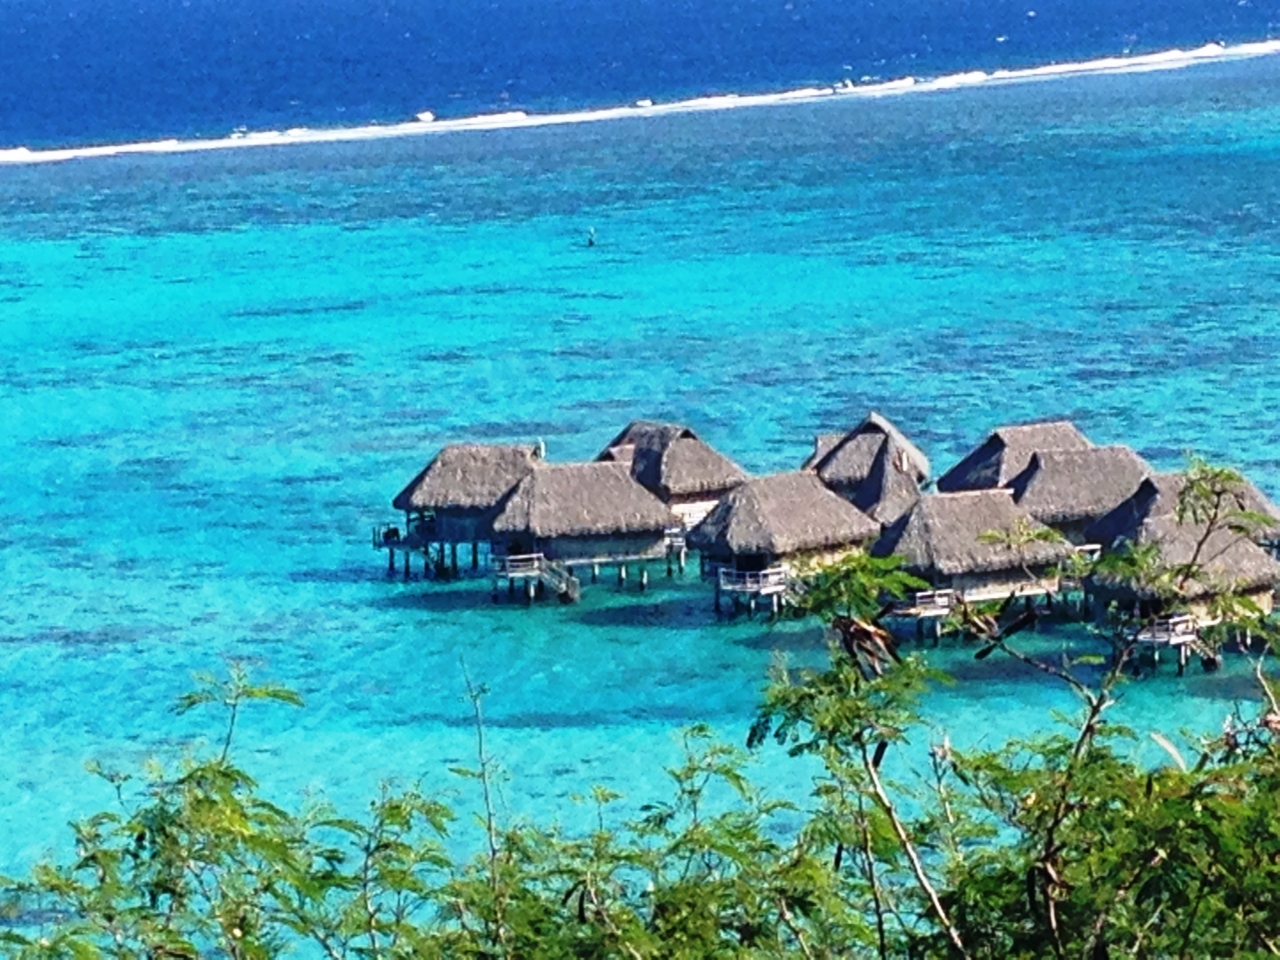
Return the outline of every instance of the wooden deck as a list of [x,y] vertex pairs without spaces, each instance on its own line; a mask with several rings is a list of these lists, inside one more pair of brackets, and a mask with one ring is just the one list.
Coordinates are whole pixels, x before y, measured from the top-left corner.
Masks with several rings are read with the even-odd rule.
[[1004,585],[965,590],[946,588],[916,592],[894,606],[890,616],[913,619],[927,619],[944,618],[952,614],[958,603],[972,604],[997,601],[1003,602],[1011,597],[1018,599],[1049,595],[1058,592],[1059,584],[1058,580],[1039,580],[1012,586]]
[[741,572],[722,567],[717,572],[717,584],[721,592],[753,594],[759,596],[769,596],[785,593],[788,587],[789,577],[785,568],[779,566],[770,568],[757,572]]
[[[371,533],[371,544],[373,549],[379,551],[386,550],[388,555],[388,573],[395,573],[397,551],[402,554],[405,580],[410,577],[410,561],[413,554],[422,553],[424,577],[432,570],[431,549],[434,545],[437,549],[435,560],[436,570],[451,571],[452,576],[459,576],[458,542],[442,541],[437,538],[436,526],[432,520],[415,521],[412,530],[405,530],[397,523],[386,523],[374,526]],[[485,541],[469,543],[470,569],[474,572],[480,569],[481,542],[486,543],[486,550],[492,557],[492,546]],[[446,561],[445,549],[447,543],[450,555]]]
[[565,564],[550,559],[539,553],[520,555],[508,555],[494,558],[493,566],[494,572],[493,591],[496,599],[501,579],[506,578],[509,593],[514,593],[516,583],[524,584],[527,599],[532,600],[540,591],[553,593],[566,603],[580,600],[581,582]]
[[732,600],[735,611],[741,599],[745,600],[748,611],[754,614],[758,602],[767,598],[773,613],[777,614],[780,610],[785,596],[790,587],[791,576],[786,567],[778,565],[759,571],[738,571],[725,564],[711,563],[704,568],[703,578],[713,580],[715,590],[714,607],[717,612],[722,611],[722,597],[728,595]]

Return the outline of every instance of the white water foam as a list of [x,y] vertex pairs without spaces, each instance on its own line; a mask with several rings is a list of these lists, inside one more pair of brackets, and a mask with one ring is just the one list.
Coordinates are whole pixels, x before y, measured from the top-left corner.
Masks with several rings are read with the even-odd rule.
[[33,150],[26,147],[0,149],[0,164],[29,164],[130,155],[182,153],[309,143],[333,143],[444,134],[467,131],[515,129],[808,102],[831,98],[872,98],[952,90],[983,85],[1016,83],[1101,74],[1117,74],[1172,70],[1199,64],[1257,58],[1280,53],[1280,39],[1227,46],[1213,43],[1191,50],[1173,49],[1156,53],[988,72],[970,71],[925,80],[909,77],[884,82],[804,88],[765,94],[708,96],[661,104],[642,99],[633,106],[534,115],[516,111],[445,120],[436,120],[428,110],[409,122],[329,129],[294,128],[283,131],[236,132],[224,138],[184,140],[171,139],[100,146]]

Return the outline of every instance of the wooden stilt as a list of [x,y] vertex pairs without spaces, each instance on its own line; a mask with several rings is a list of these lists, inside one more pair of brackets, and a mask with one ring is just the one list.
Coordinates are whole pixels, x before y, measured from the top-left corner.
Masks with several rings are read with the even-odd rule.
[[1183,676],[1188,660],[1188,644],[1183,644],[1179,646],[1178,655],[1178,661],[1177,676]]
[[639,588],[641,592],[645,592],[647,589],[649,580],[648,565],[642,565],[641,567],[639,581]]
[[719,580],[717,577],[714,588],[714,607],[716,614],[722,613],[721,592]]
[[780,595],[775,593],[771,595],[772,614],[776,619],[780,614],[780,606],[781,600]]
[[526,579],[525,584],[526,603],[532,604],[535,597],[535,592],[536,588],[534,579]]
[[681,546],[678,552],[678,570],[681,576],[684,574],[687,560],[687,547]]
[[627,569],[625,564],[619,564],[618,571],[618,584],[620,588],[625,588],[627,577]]
[[479,561],[478,543],[473,541],[471,545],[471,553],[470,557],[471,563],[471,569],[474,571],[478,569]]
[[592,562],[591,567],[591,583],[597,583],[600,570],[600,564]]
[[410,569],[410,550],[404,550],[404,562],[403,577],[407,582],[410,578],[411,574]]
[[452,576],[457,577],[459,573],[458,554],[458,544],[455,542],[450,545]]
[[756,594],[750,594],[747,601],[748,609],[748,616],[753,619],[756,612]]
[[674,574],[673,559],[672,551],[668,550],[666,557],[666,575],[668,579],[672,578]]
[[424,550],[423,555],[423,575],[424,579],[429,576],[430,568],[429,550]]
[[916,636],[917,642],[923,642],[925,634],[925,619],[921,617],[917,617],[916,622]]
[[394,574],[395,570],[395,558],[394,549],[388,547],[388,574]]
[[507,581],[508,585],[508,595],[513,597],[515,590],[515,579],[509,576],[508,577]]

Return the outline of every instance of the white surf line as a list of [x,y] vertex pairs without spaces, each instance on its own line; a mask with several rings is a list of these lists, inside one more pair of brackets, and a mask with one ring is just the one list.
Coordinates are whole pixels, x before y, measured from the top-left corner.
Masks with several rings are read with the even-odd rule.
[[144,154],[170,154],[302,144],[336,143],[434,135],[468,131],[519,129],[808,102],[830,98],[877,98],[960,89],[992,84],[1005,84],[1102,74],[1117,74],[1174,70],[1198,64],[1259,58],[1280,53],[1280,39],[1229,46],[1210,44],[1188,51],[1177,49],[1129,57],[1112,57],[1018,69],[962,72],[922,81],[912,77],[878,83],[857,85],[847,82],[831,87],[814,87],[764,94],[707,96],[658,105],[643,99],[637,105],[551,114],[529,114],[517,111],[445,120],[430,119],[430,113],[410,122],[329,129],[295,128],[286,130],[237,133],[221,138],[183,140],[171,139],[88,147],[41,149],[18,148],[0,149],[0,164],[30,164]]

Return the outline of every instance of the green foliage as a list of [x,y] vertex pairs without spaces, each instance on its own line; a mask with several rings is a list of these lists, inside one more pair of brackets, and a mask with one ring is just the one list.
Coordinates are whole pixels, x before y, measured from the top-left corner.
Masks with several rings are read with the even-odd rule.
[[[781,801],[761,796],[747,776],[752,754],[719,741],[702,725],[684,732],[683,759],[669,771],[670,794],[628,820],[616,812],[619,796],[601,787],[582,799],[590,815],[578,833],[505,818],[492,788],[501,771],[484,743],[483,688],[465,682],[476,730],[475,763],[454,772],[479,792],[478,851],[458,857],[460,823],[427,784],[383,788],[360,817],[343,816],[319,804],[292,811],[268,802],[234,761],[235,719],[249,705],[301,703],[288,689],[256,683],[235,663],[226,677],[204,677],[176,709],[215,708],[223,715],[219,749],[136,775],[93,769],[116,789],[118,805],[74,825],[71,856],[1,885],[0,956],[46,960],[320,956],[335,960],[470,958],[697,960],[708,958],[1249,956],[1280,951],[1280,703],[1259,659],[1257,703],[1239,710],[1216,739],[1154,735],[1148,741],[1106,719],[1122,680],[1123,656],[1114,658],[1096,686],[1018,651],[996,610],[979,656],[1000,652],[1069,685],[1080,697],[1081,711],[1048,734],[968,752],[939,737],[923,770],[910,770],[901,744],[924,735],[920,700],[940,678],[917,656],[901,656],[876,619],[881,602],[914,586],[896,563],[853,558],[811,579],[805,608],[829,627],[830,658],[823,668],[798,671],[777,663],[747,745],[769,763],[802,763],[814,771],[810,795]],[[1276,640],[1274,627],[1258,622],[1261,640]],[[1130,555],[1122,561],[1138,572],[1148,560]]]
[[907,572],[900,557],[879,558],[858,551],[833,564],[818,567],[804,577],[793,607],[802,615],[815,615],[828,622],[838,616],[863,619],[876,618],[886,602],[903,598],[912,591],[928,589],[928,584]]

